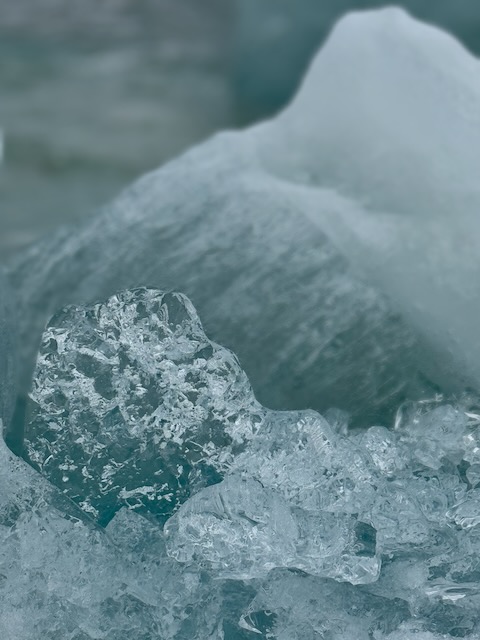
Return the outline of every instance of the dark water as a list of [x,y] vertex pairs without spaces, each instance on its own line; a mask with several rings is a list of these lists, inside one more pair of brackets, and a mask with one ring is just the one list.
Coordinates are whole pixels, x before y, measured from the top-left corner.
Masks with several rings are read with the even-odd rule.
[[233,125],[230,91],[226,72],[230,17],[226,5],[219,0],[162,0],[151,2],[81,2],[81,9],[65,1],[0,0],[0,126],[4,132],[4,162],[0,175],[0,258],[5,259],[42,233],[62,223],[78,219],[108,200],[137,176],[157,166],[215,131]]

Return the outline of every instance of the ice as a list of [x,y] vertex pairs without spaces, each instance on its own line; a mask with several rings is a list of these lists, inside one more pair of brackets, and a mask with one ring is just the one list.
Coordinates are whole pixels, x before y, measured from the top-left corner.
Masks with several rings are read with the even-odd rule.
[[[307,576],[297,575],[283,570],[273,572],[268,580],[260,588],[256,597],[245,612],[243,620],[244,626],[256,629],[259,638],[273,638],[277,640],[316,640],[320,638],[328,638],[334,640],[368,640],[373,637],[383,639],[385,632],[393,631],[399,623],[408,618],[408,610],[401,600],[392,601],[385,598],[368,594],[361,590],[350,585],[341,585],[329,580],[320,580]],[[263,630],[258,623],[264,622]]]
[[[246,112],[263,115],[278,111],[292,98],[312,57],[328,35],[337,20],[348,11],[363,10],[387,4],[378,0],[281,0],[235,0],[235,8],[237,13],[234,62],[234,84],[237,100]],[[454,34],[476,53],[480,52],[480,41],[478,34],[480,15],[477,0],[458,0],[454,4],[448,0],[437,0],[433,2],[419,2],[415,0],[398,0],[395,4],[403,7],[421,19],[438,25]]]
[[[340,21],[312,65],[302,87],[292,104],[258,133],[263,164],[280,178],[308,189],[313,202],[304,209],[366,275],[370,282],[385,291],[421,338],[421,345],[428,345],[439,357],[435,379],[442,385],[479,387],[480,359],[475,347],[477,330],[479,264],[476,244],[480,190],[476,172],[480,159],[480,90],[479,77],[480,63],[453,38],[439,30],[416,21],[397,8],[375,12],[354,14]],[[328,212],[321,205],[321,195],[327,187],[346,199]]]
[[240,452],[261,424],[264,411],[256,402],[247,379],[233,353],[207,340],[192,304],[183,295],[142,288],[115,295],[104,302],[87,307],[67,307],[54,317],[44,333],[32,394],[34,408],[26,432],[26,451],[32,463],[67,495],[100,522],[107,522],[122,505],[162,517],[167,516],[196,488],[218,481],[235,453]]
[[[7,575],[2,621],[11,637],[33,638],[30,624],[44,637],[121,639],[125,637],[293,640],[477,637],[480,631],[480,424],[476,317],[478,313],[477,211],[479,203],[479,64],[452,38],[393,9],[347,17],[336,27],[292,105],[275,119],[246,131],[221,135],[140,181],[74,235],[68,230],[26,253],[9,273],[21,296],[19,317],[24,356],[24,385],[44,319],[66,303],[45,330],[34,381],[25,455],[57,488],[8,454],[1,468],[20,468],[33,482],[0,474],[7,488],[0,575]],[[239,358],[206,338],[193,306],[184,295],[157,289],[190,293],[211,338],[238,352]],[[49,616],[59,626],[44,632]]]
[[415,338],[381,296],[359,279],[322,230],[304,215],[304,205],[279,183],[262,174],[253,155],[251,134],[222,134],[162,169],[143,178],[110,207],[73,235],[69,229],[24,255],[11,274],[16,287],[22,283],[21,343],[29,351],[23,379],[25,387],[29,385],[30,367],[45,320],[60,307],[103,299],[122,289],[145,284],[166,290],[179,290],[189,296],[201,316],[209,337],[237,353],[262,404],[275,408],[327,408],[332,405],[351,412],[353,419],[368,424],[389,414],[404,398],[408,387],[415,396],[424,388],[415,373],[418,348]]
[[[423,389],[417,370],[441,377],[427,355],[429,340],[419,341],[398,315],[422,299],[420,292],[396,307],[367,282],[371,275],[348,241],[352,233],[337,228],[343,217],[351,215],[363,220],[364,207],[388,203],[389,190],[407,208],[422,209],[417,194],[425,200],[431,190],[410,171],[413,188],[403,188],[400,170],[415,165],[416,148],[403,152],[409,135],[396,133],[397,121],[371,117],[360,88],[352,81],[349,104],[356,118],[352,124],[338,105],[342,70],[363,59],[356,50],[367,40],[390,79],[407,73],[395,57],[400,45],[383,52],[385,30],[394,42],[407,40],[406,50],[419,51],[413,62],[427,75],[437,51],[430,52],[430,30],[393,11],[345,19],[319,57],[294,105],[276,120],[243,132],[222,134],[139,181],[106,210],[74,233],[66,231],[27,252],[12,268],[11,279],[22,292],[20,326],[25,353],[24,386],[28,387],[32,361],[46,317],[67,303],[82,303],[104,298],[121,289],[145,284],[185,292],[197,307],[211,338],[237,352],[263,405],[281,409],[310,407],[323,410],[333,405],[350,412],[365,425],[387,420],[390,410],[408,395],[420,395]],[[452,41],[438,33],[434,40],[446,41],[447,55],[452,47],[460,66],[471,66],[472,60]],[[409,105],[410,90],[396,96],[395,112]],[[369,149],[371,139],[388,147],[390,162],[383,161],[382,149]],[[423,129],[414,135],[420,162],[426,155],[418,141],[423,139]],[[343,134],[330,125],[332,114],[346,126]],[[371,71],[371,96],[383,84]],[[435,96],[433,112],[442,111],[442,96]],[[352,140],[361,139],[350,155],[347,131]],[[410,25],[414,38],[405,38],[403,23]],[[454,130],[457,117],[448,113],[449,130]],[[428,84],[421,82],[420,95],[428,92]],[[372,65],[365,59],[366,77]],[[443,195],[450,181],[444,179]],[[373,111],[385,111],[379,103]]]
[[57,640],[87,640],[91,639],[126,640],[133,637],[143,640],[170,638],[180,640],[211,638],[221,640],[217,628],[222,622],[220,589],[205,576],[182,570],[179,564],[167,557],[161,529],[138,515],[126,510],[119,511],[105,531],[91,524],[78,508],[25,463],[12,455],[0,440],[0,634],[3,640],[37,640],[41,637]]
[[24,358],[23,383],[28,387],[33,359],[44,321],[61,306],[102,300],[121,289],[143,285],[185,292],[198,309],[210,337],[238,354],[261,403],[275,409],[328,408],[333,405],[352,414],[352,424],[387,424],[393,411],[407,396],[415,399],[432,390],[431,380],[447,392],[480,385],[480,366],[476,348],[478,293],[477,213],[480,196],[476,170],[480,160],[478,62],[457,41],[439,30],[416,21],[397,8],[347,16],[337,26],[314,62],[294,102],[275,119],[241,132],[221,134],[137,182],[106,209],[74,233],[67,229],[26,252],[11,268],[11,280],[21,293],[19,319]]
[[3,269],[0,266],[0,421],[3,421],[4,428],[8,428],[11,420],[16,396],[17,382],[17,362],[18,354],[16,350],[16,343],[13,293],[8,286]]
[[[480,491],[474,487],[476,446],[480,424],[477,398],[468,394],[447,405],[440,397],[401,405],[393,430],[377,425],[365,431],[348,429],[348,416],[337,408],[326,412],[332,424],[315,411],[272,411],[257,403],[245,374],[232,353],[207,339],[190,300],[180,294],[140,288],[121,292],[103,302],[60,310],[45,330],[34,381],[32,415],[27,429],[26,452],[31,463],[54,483],[57,489],[5,450],[4,468],[17,470],[0,489],[5,505],[2,573],[13,586],[5,600],[6,618],[29,640],[29,632],[9,612],[39,607],[31,622],[41,629],[52,614],[58,617],[58,634],[83,632],[85,638],[116,640],[143,632],[146,638],[263,638],[270,640],[327,637],[343,640],[351,637],[383,640],[400,625],[415,622],[418,633],[475,638],[480,622]],[[42,544],[32,544],[39,531],[44,531]],[[26,569],[19,577],[15,573],[19,565]]]
[[359,584],[376,581],[380,571],[380,561],[376,554],[375,530],[370,526],[347,514],[311,513],[291,506],[276,492],[266,490],[258,481],[231,476],[223,481],[196,494],[169,520],[165,528],[169,555],[181,562],[193,562],[223,578],[234,579],[261,578],[277,567],[298,569],[313,575]]

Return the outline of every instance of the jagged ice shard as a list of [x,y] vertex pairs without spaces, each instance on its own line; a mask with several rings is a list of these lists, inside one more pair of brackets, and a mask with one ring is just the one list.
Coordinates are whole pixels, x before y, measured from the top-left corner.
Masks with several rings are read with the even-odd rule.
[[14,317],[14,312],[13,295],[7,282],[2,268],[0,266],[0,422],[2,420],[5,430],[10,423],[12,417],[16,394],[17,384],[17,362],[18,354],[16,350],[16,329]]
[[[433,381],[447,391],[479,386],[476,331],[478,264],[475,242],[480,191],[476,173],[480,158],[480,64],[446,34],[416,22],[397,9],[344,18],[317,57],[295,102],[274,120],[241,133],[221,135],[140,181],[74,236],[67,230],[21,257],[9,274],[21,297],[19,318],[24,354],[24,385],[44,319],[57,311],[44,333],[33,384],[24,454],[35,470],[0,446],[0,628],[5,638],[139,639],[286,640],[437,640],[455,637],[480,639],[480,409],[475,393],[440,402],[438,398],[415,401]],[[193,307],[185,296],[139,285],[186,291],[198,307],[208,335],[240,356],[207,339]],[[354,413],[351,430],[344,409]],[[323,416],[307,407],[328,409]]]

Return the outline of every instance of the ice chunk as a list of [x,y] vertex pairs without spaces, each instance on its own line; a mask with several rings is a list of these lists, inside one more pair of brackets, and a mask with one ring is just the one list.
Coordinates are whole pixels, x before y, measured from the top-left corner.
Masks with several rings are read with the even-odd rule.
[[37,640],[40,636],[60,640],[67,638],[78,640],[112,640],[172,638],[183,640],[210,638],[219,640],[223,617],[221,586],[213,584],[209,578],[184,569],[177,563],[167,557],[161,529],[138,515],[122,510],[109,525],[106,532],[94,526],[77,507],[23,461],[14,457],[0,439],[0,636],[6,640]]
[[480,523],[480,490],[476,489],[469,492],[467,497],[461,502],[453,506],[446,514],[447,518],[454,524],[463,529],[469,529],[478,526]]
[[[476,169],[480,162],[480,64],[455,39],[436,28],[418,22],[399,9],[388,8],[380,11],[351,14],[339,22],[314,62],[296,99],[281,115],[258,131],[258,146],[264,166],[282,180],[306,187],[311,195],[311,204],[304,209],[370,280],[390,296],[410,324],[441,359],[434,377],[442,384],[462,386],[469,383],[478,390],[480,378],[480,359],[477,350],[477,319],[480,303],[478,288],[473,284],[479,280],[480,263],[476,244],[480,190]],[[346,199],[328,212],[321,205],[321,194],[328,187]]]
[[12,417],[14,404],[16,399],[17,379],[17,363],[18,355],[16,351],[16,340],[15,331],[16,323],[14,319],[14,308],[13,293],[9,288],[2,268],[0,266],[0,421],[3,421],[4,428],[8,429]]
[[[367,166],[363,147],[345,161],[349,146],[341,134],[331,143],[305,131],[330,130],[331,110],[342,115],[342,108],[323,109],[323,101],[342,103],[330,77],[326,83],[313,68],[310,80],[292,109],[276,121],[247,131],[221,135],[139,181],[110,207],[75,233],[67,230],[26,253],[11,270],[12,281],[22,292],[20,326],[25,353],[24,384],[29,385],[30,366],[44,322],[50,314],[67,303],[79,304],[105,298],[123,288],[147,284],[164,289],[182,291],[192,299],[213,339],[237,352],[263,405],[280,409],[311,407],[322,410],[334,405],[351,412],[365,424],[384,421],[409,389],[418,396],[424,387],[415,375],[429,362],[411,330],[400,320],[399,311],[364,280],[350,245],[333,223],[342,213],[362,216],[366,192],[380,193],[377,184],[388,189],[393,179],[385,162]],[[346,39],[339,30],[338,61],[330,46],[318,56],[321,67],[324,54],[333,67],[352,66],[344,50]],[[388,51],[379,56],[393,77],[404,74]],[[396,21],[373,15],[368,19],[396,33]],[[367,25],[364,39],[382,48],[381,36]],[[403,158],[399,141],[393,137],[391,156]],[[348,190],[345,165],[352,182],[366,188]],[[363,133],[362,118],[370,117],[362,110],[354,125]],[[315,121],[319,102],[326,118]],[[304,175],[316,177],[305,185]],[[370,176],[375,174],[377,183],[371,186]],[[355,111],[356,97],[348,101]],[[374,130],[371,139],[383,139]]]
[[239,454],[234,461],[232,467],[236,472],[254,477],[264,486],[280,492],[286,500],[296,506],[311,512],[321,511],[340,512],[354,514],[372,505],[378,480],[374,467],[365,451],[355,445],[354,441],[339,436],[318,413],[311,411],[298,412],[272,412],[268,413],[255,438],[245,452]]
[[181,562],[193,562],[223,578],[236,579],[249,579],[263,577],[276,567],[299,569],[313,575],[359,584],[375,581],[380,573],[380,562],[376,552],[376,532],[372,527],[349,515],[324,512],[311,513],[292,507],[276,492],[265,489],[258,481],[231,476],[217,485],[205,489],[193,496],[165,525],[169,555]]
[[104,302],[87,307],[67,307],[55,316],[44,333],[32,394],[34,410],[26,432],[26,450],[31,461],[56,485],[96,519],[106,523],[122,505],[164,517],[187,498],[192,490],[218,481],[235,453],[241,451],[261,423],[264,411],[256,402],[247,379],[233,353],[207,340],[192,304],[183,295],[142,288],[118,294]]
[[[79,304],[105,298],[122,289],[146,284],[166,290],[178,290],[189,296],[201,316],[209,336],[237,353],[262,404],[279,409],[311,407],[324,410],[333,404],[351,412],[354,420],[379,421],[403,400],[408,386],[418,395],[423,386],[416,377],[418,350],[415,338],[385,300],[360,279],[324,232],[305,216],[304,205],[286,186],[264,175],[254,159],[253,137],[246,134],[223,134],[137,183],[100,216],[72,234],[70,229],[26,253],[15,267],[11,277],[17,287],[22,283],[21,343],[29,350],[28,360],[32,360],[45,319],[67,303]],[[24,385],[29,385],[29,369],[24,370]],[[323,206],[331,208],[329,197]]]
[[418,22],[396,8],[347,16],[339,23],[314,62],[295,101],[275,119],[245,131],[220,135],[136,183],[105,211],[76,232],[64,231],[24,254],[11,269],[11,280],[21,292],[20,331],[25,352],[24,385],[28,385],[31,365],[43,324],[49,315],[67,303],[79,304],[105,298],[122,288],[145,285],[185,292],[197,307],[212,338],[237,352],[262,404],[279,409],[340,407],[369,425],[385,423],[393,406],[407,396],[420,396],[430,378],[447,390],[480,385],[480,359],[475,351],[478,308],[478,251],[475,243],[480,192],[476,169],[480,162],[478,64],[452,37]]
[[[473,482],[476,466],[471,464],[479,423],[474,399],[466,397],[453,406],[432,402],[409,403],[399,410],[396,430],[375,426],[364,432],[347,431],[345,415],[337,410],[328,412],[332,425],[315,411],[281,412],[265,409],[257,402],[235,356],[207,339],[191,304],[183,295],[142,288],[117,294],[104,302],[85,307],[68,307],[57,314],[45,331],[32,395],[35,401],[28,429],[27,450],[30,458],[62,491],[41,480],[42,505],[36,500],[20,510],[34,512],[60,504],[47,520],[56,544],[65,539],[78,548],[77,565],[90,554],[88,544],[96,540],[95,565],[115,567],[98,599],[74,581],[68,603],[76,608],[82,596],[93,603],[87,627],[106,633],[114,616],[121,630],[160,625],[158,607],[169,612],[165,620],[190,638],[193,628],[216,634],[256,633],[260,627],[266,638],[287,638],[296,615],[305,637],[318,632],[316,618],[302,619],[299,602],[261,609],[258,599],[282,568],[318,579],[309,588],[332,594],[335,604],[326,612],[333,635],[356,623],[342,617],[338,629],[332,612],[343,599],[359,598],[358,624],[366,635],[375,629],[379,638],[411,615],[422,623],[424,631],[473,633],[480,600],[477,575],[480,558],[480,500]],[[80,538],[77,542],[62,513],[71,514],[69,497],[103,524],[110,522],[105,540],[80,510],[77,516]],[[40,565],[55,552],[38,547]],[[19,536],[22,530],[16,523],[18,509],[8,508]],[[22,484],[15,478],[5,496]],[[101,580],[88,568],[88,582]],[[7,557],[18,558],[18,547],[12,547]],[[387,600],[402,616],[387,612]],[[150,523],[132,509],[154,517]],[[22,535],[30,541],[33,524]],[[357,586],[357,591],[349,593],[346,583]],[[166,521],[163,535],[157,520]],[[151,584],[169,583],[159,590]]]

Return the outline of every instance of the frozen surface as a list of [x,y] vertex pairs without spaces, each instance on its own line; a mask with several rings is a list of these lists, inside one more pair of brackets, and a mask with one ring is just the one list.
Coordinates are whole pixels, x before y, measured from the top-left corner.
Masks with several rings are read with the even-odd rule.
[[[66,231],[25,254],[9,272],[21,298],[19,319],[25,353],[24,384],[44,319],[67,301],[76,304],[58,312],[44,333],[33,386],[25,454],[37,471],[4,451],[0,475],[3,510],[0,581],[4,636],[28,638],[56,620],[51,638],[163,639],[264,640],[403,640],[478,639],[480,631],[480,423],[477,334],[479,265],[476,245],[480,191],[476,170],[480,166],[479,63],[449,36],[414,21],[397,9],[349,17],[339,24],[317,59],[295,102],[275,120],[245,132],[220,136],[139,182],[77,234]],[[239,352],[240,364],[231,352],[207,339],[191,304],[183,294],[161,292],[158,287],[189,292],[210,337]],[[429,378],[452,394],[415,399],[429,387]]]
[[[26,504],[5,508],[20,536],[18,520],[30,522],[30,511],[52,522],[54,540],[26,555],[29,562],[47,563],[52,544],[64,553],[63,535],[76,550],[75,567],[88,557],[79,592],[74,573],[72,592],[67,589],[69,606],[92,600],[88,621],[105,631],[111,615],[120,629],[157,624],[155,638],[162,638],[161,625],[171,624],[180,639],[187,628],[220,639],[262,634],[266,639],[315,638],[321,633],[343,640],[358,626],[358,638],[380,638],[413,621],[420,632],[474,638],[480,627],[478,572],[480,568],[480,487],[477,483],[480,445],[480,415],[476,397],[465,395],[448,405],[439,397],[400,406],[392,430],[377,425],[363,432],[350,431],[340,410],[326,411],[332,424],[315,411],[281,412],[265,409],[256,402],[246,377],[232,353],[207,340],[191,303],[183,295],[142,288],[124,292],[89,307],[68,307],[57,314],[45,331],[34,380],[32,416],[27,429],[26,454],[39,471],[59,488],[39,480]],[[13,467],[31,483],[37,472],[5,453],[7,469]],[[24,480],[7,481],[6,499],[10,506]],[[61,564],[56,561],[51,580],[61,582]],[[90,592],[98,572],[104,576],[97,591]],[[159,609],[169,612],[160,624]],[[92,515],[102,527],[90,523]]]
[[83,220],[96,208],[114,197],[124,185],[218,130],[232,125],[234,118],[226,67],[230,22],[228,0],[116,0],[99,3],[95,0],[85,0],[80,7],[67,0],[48,0],[44,4],[33,0],[1,1],[0,6],[0,54],[3,61],[0,71],[1,100],[0,124],[5,134],[5,161],[0,178],[2,205],[0,212],[0,256],[15,255],[35,239],[61,225]]
[[16,349],[16,328],[14,318],[14,311],[15,307],[13,294],[6,280],[2,267],[0,267],[0,420],[2,420],[5,427],[9,424],[11,419],[16,396],[17,382],[17,365],[18,353]]
[[192,304],[182,295],[146,289],[138,289],[117,295],[106,301],[86,308],[70,307],[58,313],[51,321],[43,337],[32,394],[35,405],[26,435],[26,447],[29,458],[44,474],[97,520],[107,522],[122,505],[164,517],[189,496],[191,489],[217,481],[235,453],[241,451],[257,429],[264,412],[256,402],[247,379],[233,354],[207,340]]
[[209,578],[181,568],[177,563],[166,556],[161,529],[129,511],[121,511],[110,523],[105,531],[88,522],[79,509],[25,463],[12,455],[0,440],[0,633],[3,640],[37,640],[40,636],[54,640],[126,640],[133,637],[143,640],[210,638],[222,640],[221,587],[213,584]]
[[23,315],[22,332],[29,359],[33,356],[42,322],[62,305],[104,298],[125,287],[145,285],[182,291],[188,295],[200,313],[209,337],[237,353],[262,404],[276,408],[326,408],[332,404],[347,409],[367,423],[377,420],[404,397],[408,384],[418,393],[415,362],[419,354],[415,338],[382,296],[355,276],[347,261],[283,186],[248,165],[253,162],[250,140],[246,134],[226,134],[195,150],[156,173],[146,176],[90,225],[72,235],[68,230],[48,244],[37,246],[17,266],[12,276],[14,283],[23,283],[22,302],[31,315]]
[[66,303],[83,303],[107,297],[122,288],[145,285],[185,292],[198,309],[210,337],[237,353],[261,402],[272,408],[284,409],[340,407],[364,425],[388,421],[393,408],[407,396],[420,397],[429,379],[447,390],[479,385],[480,372],[476,350],[478,291],[477,213],[480,197],[476,168],[480,163],[478,62],[450,36],[417,22],[398,9],[352,15],[341,21],[316,59],[294,103],[276,119],[243,132],[222,134],[138,182],[102,213],[73,234],[67,230],[26,252],[11,269],[12,283],[22,291],[20,323],[24,356],[23,380],[26,388],[41,329],[48,316]]
[[[262,115],[266,112],[272,113],[283,107],[293,96],[304,73],[316,51],[325,40],[337,20],[348,11],[360,10],[392,4],[384,0],[296,0],[234,0],[237,13],[235,28],[234,82],[236,97],[243,109],[250,113]],[[480,50],[479,26],[480,22],[480,8],[477,0],[437,0],[433,2],[419,2],[415,0],[398,0],[394,4],[405,8],[419,18],[438,25],[454,34],[477,54]]]

